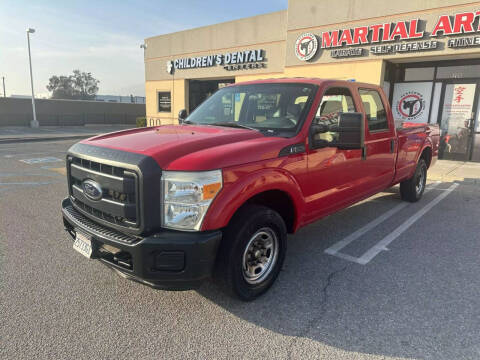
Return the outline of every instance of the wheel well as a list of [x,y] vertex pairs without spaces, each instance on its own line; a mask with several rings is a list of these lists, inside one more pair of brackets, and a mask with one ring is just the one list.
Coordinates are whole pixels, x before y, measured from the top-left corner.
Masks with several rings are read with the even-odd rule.
[[420,157],[420,158],[425,160],[428,169],[430,167],[432,156],[432,151],[430,147],[428,147],[424,149]]
[[279,190],[270,190],[258,194],[249,199],[245,204],[256,204],[265,206],[270,208],[278,212],[283,219],[286,225],[288,233],[293,233],[294,228],[295,216],[295,209],[294,204],[292,200],[288,194],[283,191]]

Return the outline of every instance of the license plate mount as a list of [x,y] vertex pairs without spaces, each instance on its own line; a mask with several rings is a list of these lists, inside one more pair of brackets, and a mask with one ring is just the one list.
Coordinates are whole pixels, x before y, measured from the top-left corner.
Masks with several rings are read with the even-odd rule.
[[89,259],[92,258],[93,250],[93,245],[92,240],[90,237],[79,232],[77,232],[75,238],[73,245],[73,248],[80,253]]

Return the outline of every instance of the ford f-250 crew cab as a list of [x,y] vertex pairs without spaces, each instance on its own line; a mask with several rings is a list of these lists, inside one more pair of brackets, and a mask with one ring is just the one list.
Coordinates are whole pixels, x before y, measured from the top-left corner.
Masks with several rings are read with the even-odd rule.
[[240,83],[220,89],[187,117],[184,110],[179,113],[179,125],[133,129],[94,137],[77,143],[69,149],[66,160],[69,194],[62,204],[64,226],[74,240],[74,248],[87,257],[98,259],[125,277],[157,288],[170,289],[189,289],[212,275],[229,291],[243,300],[254,299],[270,287],[279,274],[286,253],[287,235],[308,224],[399,183],[402,199],[413,202],[420,199],[425,188],[427,169],[434,164],[438,154],[439,132],[437,125],[401,124],[396,128],[388,101],[380,87],[362,83],[316,79],[278,79]]

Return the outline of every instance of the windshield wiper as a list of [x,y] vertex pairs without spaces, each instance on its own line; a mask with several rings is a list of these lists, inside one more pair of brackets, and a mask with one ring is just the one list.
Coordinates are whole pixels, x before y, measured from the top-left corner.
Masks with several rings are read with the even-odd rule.
[[181,124],[194,125],[198,123],[194,122],[193,122],[189,120],[184,120],[181,122]]
[[256,128],[251,127],[234,122],[215,122],[217,123],[212,123],[208,125],[219,126],[229,127],[238,128],[242,128],[256,131],[260,132],[260,130]]

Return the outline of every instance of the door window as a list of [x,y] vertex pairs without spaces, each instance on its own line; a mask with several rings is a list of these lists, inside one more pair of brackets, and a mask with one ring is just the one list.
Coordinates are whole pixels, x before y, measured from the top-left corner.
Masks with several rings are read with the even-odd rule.
[[368,123],[368,127],[369,131],[377,131],[388,130],[388,122],[385,109],[379,93],[375,90],[371,89],[360,89],[359,91],[362,101]]
[[[335,87],[327,90],[324,94],[313,123],[319,124],[332,125],[338,125],[340,113],[345,112],[355,112],[356,110],[353,98],[349,89],[339,87]],[[315,135],[314,139],[317,144],[319,140],[321,144],[324,141],[328,147],[328,143],[333,143],[338,140],[338,132],[331,131]]]

